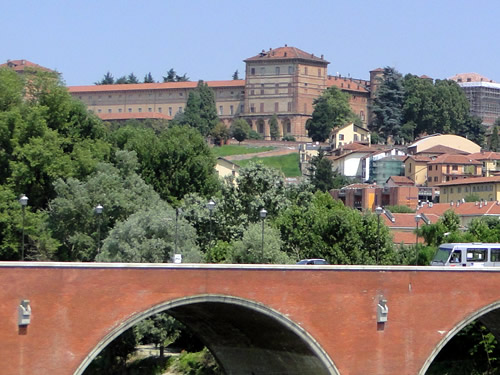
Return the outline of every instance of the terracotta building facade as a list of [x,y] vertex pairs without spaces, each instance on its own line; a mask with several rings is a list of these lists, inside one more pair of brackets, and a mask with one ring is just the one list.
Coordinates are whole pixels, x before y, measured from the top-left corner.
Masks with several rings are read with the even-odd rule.
[[[263,51],[258,54],[245,60],[245,80],[207,81],[208,86],[212,88],[216,97],[216,107],[219,118],[228,126],[237,118],[243,118],[265,139],[270,139],[270,119],[276,114],[278,121],[278,130],[280,138],[290,136],[299,141],[309,140],[305,126],[313,111],[313,102],[327,87],[335,86],[350,94],[350,102],[353,112],[359,116],[366,127],[369,117],[368,111],[371,98],[370,81],[337,76],[329,76],[327,70],[329,63],[324,57],[305,52],[297,48],[286,46]],[[118,85],[104,85],[72,86],[68,88],[72,96],[83,101],[89,109],[103,119],[156,118],[170,119],[184,111],[190,91],[196,88],[197,82],[171,82],[167,83],[149,83]]]

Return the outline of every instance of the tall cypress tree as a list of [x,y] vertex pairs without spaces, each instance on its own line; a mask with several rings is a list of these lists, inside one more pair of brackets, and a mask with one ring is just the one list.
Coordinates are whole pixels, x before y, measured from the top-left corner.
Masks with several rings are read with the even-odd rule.
[[195,128],[204,136],[208,136],[214,127],[218,124],[219,120],[216,112],[215,95],[212,89],[209,88],[207,84],[200,80],[196,89],[190,92],[186,106],[185,112],[181,123],[189,125],[194,128]]
[[395,68],[387,67],[384,70],[382,82],[378,88],[372,109],[374,117],[371,126],[371,130],[376,132],[387,140],[391,136],[396,143],[401,143],[404,139],[401,132],[403,117],[404,91],[402,80],[402,76]]

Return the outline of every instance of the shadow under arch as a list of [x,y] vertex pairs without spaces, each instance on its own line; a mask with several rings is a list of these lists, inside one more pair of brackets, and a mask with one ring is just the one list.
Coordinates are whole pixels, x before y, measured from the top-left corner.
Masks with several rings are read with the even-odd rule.
[[457,324],[454,328],[447,333],[434,349],[417,375],[425,375],[428,369],[441,350],[443,349],[454,336],[473,321],[478,320],[482,322],[493,334],[500,342],[500,301],[496,301],[476,311]]
[[236,297],[216,294],[207,294],[180,298],[156,305],[131,317],[106,335],[92,350],[76,370],[74,375],[82,375],[87,367],[104,348],[125,331],[144,319],[161,312],[166,312],[185,324],[197,334],[216,358],[227,374],[291,374],[340,375],[333,362],[315,339],[300,326],[279,312],[260,303]]

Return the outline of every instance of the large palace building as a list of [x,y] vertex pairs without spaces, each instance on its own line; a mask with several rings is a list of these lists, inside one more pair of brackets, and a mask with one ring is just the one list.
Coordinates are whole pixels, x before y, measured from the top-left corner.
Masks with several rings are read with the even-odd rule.
[[[215,91],[217,111],[220,119],[229,126],[235,118],[243,118],[259,133],[266,139],[270,139],[270,130],[269,121],[274,114],[278,116],[280,137],[292,136],[297,140],[308,140],[305,123],[311,116],[313,109],[313,102],[327,87],[334,86],[350,94],[351,109],[360,117],[365,127],[367,123],[370,98],[370,87],[376,85],[375,80],[382,71],[377,69],[370,73],[370,81],[328,75],[327,68],[329,63],[322,55],[319,57],[296,48],[286,46],[262,51],[257,55],[244,60],[246,64],[245,80],[209,81],[205,82]],[[121,84],[111,85],[69,86],[70,94],[81,100],[95,113],[104,120],[124,120],[134,118],[158,118],[171,119],[185,108],[189,92],[198,86],[196,82],[171,82],[163,83]]]

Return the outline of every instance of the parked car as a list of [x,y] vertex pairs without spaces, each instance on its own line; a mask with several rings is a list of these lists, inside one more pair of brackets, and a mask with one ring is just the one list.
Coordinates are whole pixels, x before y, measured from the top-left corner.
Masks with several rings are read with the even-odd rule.
[[330,264],[324,259],[321,259],[320,258],[316,259],[305,259],[301,260],[295,264],[302,265],[326,265]]

